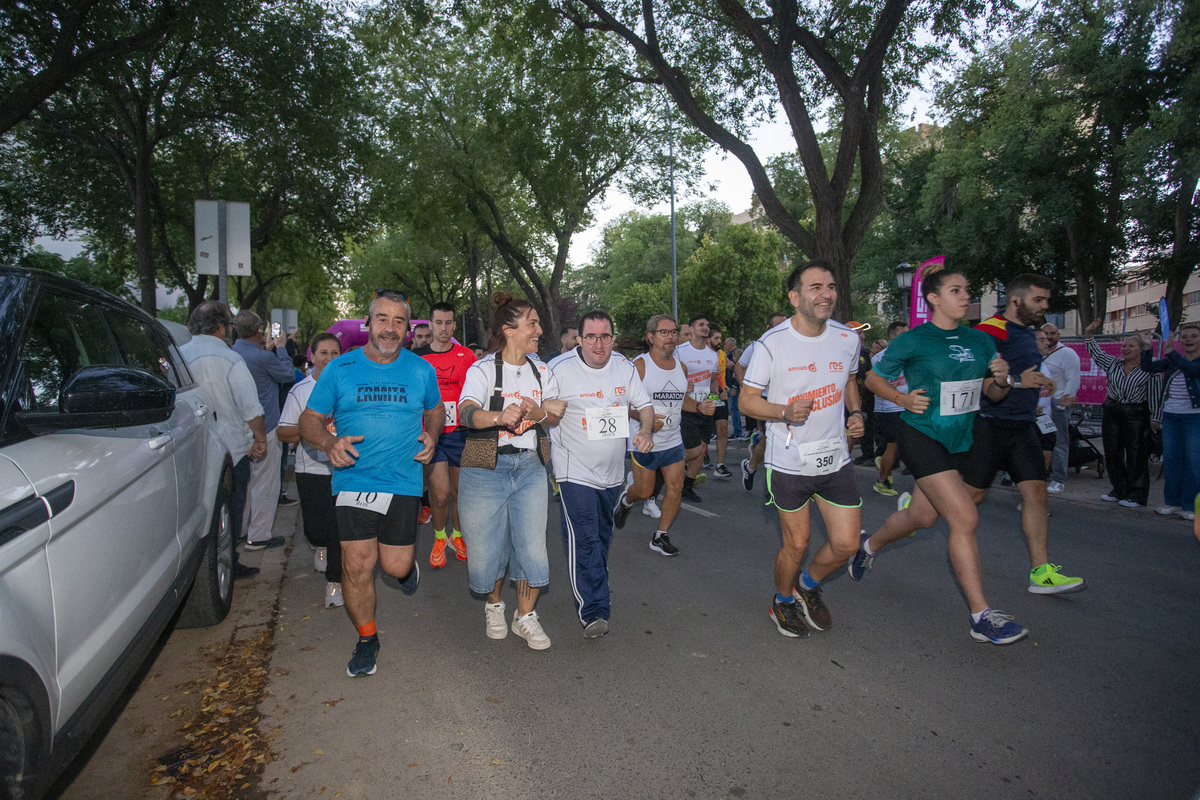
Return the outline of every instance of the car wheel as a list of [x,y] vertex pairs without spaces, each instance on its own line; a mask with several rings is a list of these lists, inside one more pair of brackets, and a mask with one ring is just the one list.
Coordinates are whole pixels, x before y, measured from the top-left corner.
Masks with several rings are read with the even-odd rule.
[[177,628],[194,628],[214,625],[224,620],[231,607],[233,591],[233,568],[234,548],[230,504],[226,492],[219,492],[210,532],[204,544],[205,552],[192,586],[181,610],[176,624]]
[[0,688],[0,797],[4,800],[23,800],[40,796],[39,785],[39,762],[42,751],[37,722],[31,706],[24,697]]

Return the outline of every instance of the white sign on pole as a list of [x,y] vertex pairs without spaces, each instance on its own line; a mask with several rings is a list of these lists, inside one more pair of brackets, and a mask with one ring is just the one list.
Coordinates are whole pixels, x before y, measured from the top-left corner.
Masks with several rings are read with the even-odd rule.
[[236,202],[227,202],[226,207],[226,245],[227,275],[232,276],[249,276],[251,272],[250,221],[250,209],[248,203]]
[[195,262],[197,274],[219,275],[218,239],[218,201],[195,200],[194,205],[195,229]]
[[284,320],[283,329],[286,334],[293,334],[297,333],[299,329],[298,322],[298,309],[284,309]]

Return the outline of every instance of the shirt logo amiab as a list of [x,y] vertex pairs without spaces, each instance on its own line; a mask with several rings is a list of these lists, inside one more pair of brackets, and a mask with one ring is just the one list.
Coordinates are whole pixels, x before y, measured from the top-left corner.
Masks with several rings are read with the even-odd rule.
[[815,363],[809,363],[811,364],[794,366],[788,368],[788,372],[806,371],[816,373],[817,368]]
[[395,402],[408,404],[405,387],[395,385],[377,384],[357,385],[356,390],[356,403]]
[[950,345],[950,358],[962,363],[967,362],[974,362],[975,358],[971,350],[961,345]]
[[829,384],[825,386],[790,397],[787,402],[789,405],[797,399],[813,399],[812,411],[817,411],[834,406],[842,400],[843,390],[836,384]]

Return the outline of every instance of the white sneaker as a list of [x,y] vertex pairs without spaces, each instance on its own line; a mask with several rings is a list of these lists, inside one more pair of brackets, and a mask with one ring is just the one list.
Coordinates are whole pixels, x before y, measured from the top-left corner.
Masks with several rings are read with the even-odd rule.
[[627,477],[625,485],[627,488],[632,486],[634,482],[634,477],[631,470],[627,472]]
[[506,608],[505,603],[502,601],[495,604],[485,603],[486,634],[489,638],[496,639],[502,639],[507,637],[508,629],[505,614]]
[[655,519],[661,518],[662,511],[658,506],[653,498],[644,501],[642,510],[642,514]]
[[1065,489],[1064,484],[1059,481],[1050,481],[1047,486],[1047,492],[1055,494],[1060,493]]
[[326,588],[324,608],[341,607],[345,604],[342,593],[341,584],[337,582],[327,582]]
[[512,632],[524,639],[530,648],[536,650],[545,650],[551,646],[551,641],[542,628],[535,610],[521,617],[516,616],[519,612],[515,611],[512,626]]
[[1155,509],[1155,513],[1164,516],[1172,516],[1181,512],[1182,511],[1181,507],[1175,506],[1164,506]]
[[326,571],[327,563],[327,547],[318,547],[314,549],[314,557],[313,562],[315,571],[324,573]]
[[1180,517],[1185,520],[1190,521],[1195,521],[1195,513],[1191,511],[1180,511]]
[[1131,500],[1127,499],[1123,499],[1118,501],[1119,505],[1123,507],[1130,508],[1138,508],[1141,504]]
[[1121,499],[1108,493],[1101,495],[1100,499],[1105,502],[1119,502]]

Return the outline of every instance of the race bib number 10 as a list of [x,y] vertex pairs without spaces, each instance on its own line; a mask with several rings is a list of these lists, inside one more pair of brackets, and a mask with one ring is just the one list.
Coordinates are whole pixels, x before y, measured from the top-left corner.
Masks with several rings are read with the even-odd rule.
[[589,441],[629,438],[629,424],[628,411],[625,406],[608,406],[601,408],[590,408],[586,410],[585,425]]
[[336,501],[336,506],[346,506],[381,514],[387,514],[393,495],[389,493],[343,491],[338,493]]
[[983,378],[971,380],[945,382],[941,383],[940,400],[940,413],[943,417],[961,415],[979,410]]

